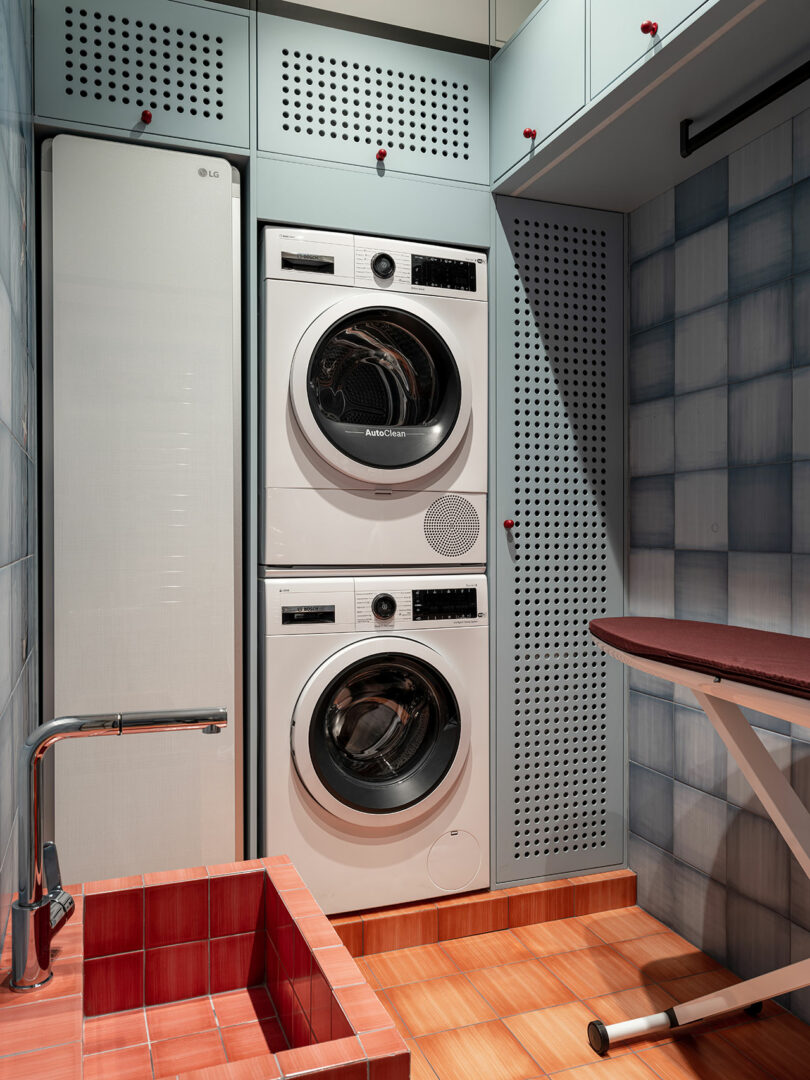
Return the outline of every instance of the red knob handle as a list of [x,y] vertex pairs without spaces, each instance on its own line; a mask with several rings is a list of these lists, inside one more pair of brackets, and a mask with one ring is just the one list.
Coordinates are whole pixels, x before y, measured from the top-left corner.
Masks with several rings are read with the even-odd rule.
[[376,154],[376,159],[379,161],[383,161],[387,156],[387,150],[384,148],[379,148]]
[[526,127],[523,132],[523,137],[529,139],[534,140],[537,134],[536,129]]
[[507,530],[510,530],[514,528],[515,522],[513,519],[506,518],[503,523],[503,527]]
[[645,20],[640,27],[642,33],[654,36],[658,33],[658,22],[650,20]]
[[141,121],[146,125],[151,124],[153,116],[151,111],[147,109],[143,109],[141,116]]

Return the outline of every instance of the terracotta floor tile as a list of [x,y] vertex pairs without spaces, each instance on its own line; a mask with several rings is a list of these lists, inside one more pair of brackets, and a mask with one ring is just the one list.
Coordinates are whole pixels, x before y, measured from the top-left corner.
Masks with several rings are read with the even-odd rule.
[[426,1036],[417,1040],[417,1044],[440,1080],[471,1080],[475,1078],[490,1080],[527,1080],[538,1075],[538,1064],[514,1038],[500,1020]]
[[444,949],[435,943],[386,953],[372,954],[366,957],[364,962],[381,988],[434,978],[457,973],[459,969]]
[[406,1038],[405,1041],[411,1054],[411,1067],[410,1080],[437,1080],[436,1074],[432,1067],[422,1053],[415,1040],[411,1038]]
[[[686,1036],[653,1049],[642,1050],[638,1055],[663,1080],[767,1080],[778,1074],[779,1080],[787,1080],[791,1077],[806,1079],[808,1074],[807,1059],[803,1059],[801,1071],[794,1074],[782,1071],[781,1059],[770,1059],[770,1071],[764,1072],[752,1061],[723,1040],[720,1035],[708,1033],[695,1037]],[[775,1060],[780,1060],[779,1073],[773,1073]]]
[[667,927],[637,906],[580,916],[580,922],[607,943],[626,940],[642,936],[666,932]]
[[640,985],[653,979],[645,979],[641,970],[614,951],[612,947],[605,945],[594,948],[585,949],[545,957],[542,962],[580,998],[612,993]]
[[718,968],[714,970],[682,977],[675,979],[662,981],[663,988],[674,997],[677,1002],[682,1003],[737,983],[741,981],[737,976],[723,968]]
[[149,1047],[145,1044],[84,1057],[84,1080],[152,1080],[153,1074]]
[[778,1080],[806,1080],[810,1071],[810,1028],[796,1017],[785,1015],[771,1019],[766,1019],[724,1030],[717,1035],[766,1070],[773,1072],[775,1063],[779,1065]]
[[476,988],[501,1017],[556,1005],[573,1000],[575,994],[560,981],[539,960],[531,959],[526,961],[471,971],[466,975]]
[[[654,984],[642,986],[611,994],[586,999],[585,1003],[604,1024],[612,1024],[631,1019],[639,1018],[650,1014],[664,1011],[675,1004],[675,999],[661,987]],[[633,1051],[659,1045],[673,1036],[669,1034],[663,1033],[649,1038],[638,1038],[626,1042],[626,1048]]]
[[62,927],[53,940],[51,955],[53,961],[57,962],[61,959],[83,955],[83,924],[72,920]]
[[91,1018],[87,1018],[84,1023],[84,1051],[86,1055],[124,1048],[147,1042],[147,1032],[144,1009],[136,1009],[131,1011]]
[[621,1057],[554,1073],[553,1080],[657,1080],[656,1075],[646,1064],[633,1054],[626,1054]]
[[204,997],[185,1001],[146,1008],[146,1018],[150,1038],[153,1042],[176,1038],[215,1028],[217,1024],[210,998]]
[[379,990],[377,993],[377,999],[390,1017],[395,1027],[400,1034],[410,1038],[411,1034],[410,1030],[405,1022],[394,1007],[393,1002],[389,1001],[388,997],[384,990]]
[[461,970],[469,970],[529,959],[532,955],[511,930],[506,930],[451,940],[443,941],[440,946]]
[[415,1036],[469,1025],[496,1018],[496,1014],[477,992],[464,975],[460,974],[387,989],[386,994],[409,1029],[409,1033]]
[[223,1029],[221,1034],[229,1062],[266,1055],[288,1049],[287,1041],[277,1020],[269,1019],[260,1022],[256,1021]]
[[[65,996],[75,995],[82,993],[83,963],[81,958],[64,959],[53,967],[53,977],[47,985],[36,991],[38,1002]],[[10,973],[7,972],[0,986],[0,1009],[12,1008],[20,1005],[20,994],[8,991],[8,980]]]
[[512,932],[532,954],[539,957],[602,945],[603,941],[589,930],[579,919],[573,918],[545,923],[513,928]]
[[5,1010],[0,1017],[0,1046],[2,1054],[14,1054],[32,1051],[80,1040],[82,1035],[82,1003],[80,995],[41,1001],[18,994],[19,1007]]
[[275,1007],[266,989],[261,986],[241,989],[222,994],[211,996],[217,1020],[221,1027],[225,1027],[275,1017]]
[[594,1017],[593,1013],[580,1001],[506,1018],[503,1022],[546,1072],[552,1072],[578,1065],[591,1063],[599,1059],[588,1043],[587,1026]]
[[219,1030],[200,1032],[193,1035],[152,1043],[153,1064],[156,1079],[227,1062]]
[[81,1075],[81,1042],[76,1042],[62,1046],[8,1057],[0,1058],[0,1080],[77,1080]]
[[719,966],[713,959],[675,933],[668,931],[631,940],[618,942],[613,946],[623,956],[642,970],[645,976],[645,981],[663,981],[710,970]]

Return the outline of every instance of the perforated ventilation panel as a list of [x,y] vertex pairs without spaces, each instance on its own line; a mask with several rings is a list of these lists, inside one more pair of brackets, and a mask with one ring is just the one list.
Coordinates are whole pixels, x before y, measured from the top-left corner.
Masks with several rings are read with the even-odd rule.
[[[487,61],[263,14],[259,14],[259,150],[488,184],[488,66]],[[377,163],[376,154],[381,147],[387,151],[384,165]]]
[[500,198],[498,323],[499,329],[498,516],[515,520],[513,531],[500,528],[497,543],[497,703],[498,782],[496,794],[497,877],[502,882],[588,870],[621,862],[623,855],[623,703],[621,669],[594,645],[587,629],[591,618],[622,613],[623,487],[622,377],[623,240],[621,216]]
[[[102,126],[246,148],[249,144],[248,79],[248,18],[242,14],[207,10],[171,0],[102,0],[98,4],[74,3],[63,0],[35,0],[35,104],[37,115]],[[140,120],[144,109],[153,115],[148,127]]]
[[426,539],[431,548],[439,554],[448,557],[458,557],[467,553],[474,547],[479,537],[481,525],[478,513],[470,501],[461,496],[450,494],[441,497],[432,503],[426,512],[423,524]]

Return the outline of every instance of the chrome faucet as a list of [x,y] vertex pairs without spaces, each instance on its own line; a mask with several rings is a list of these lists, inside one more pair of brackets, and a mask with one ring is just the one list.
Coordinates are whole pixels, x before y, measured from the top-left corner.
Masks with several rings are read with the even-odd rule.
[[227,712],[224,708],[212,709],[125,713],[55,718],[35,729],[23,745],[18,762],[19,894],[12,906],[12,966],[10,989],[18,992],[35,990],[43,986],[52,978],[51,961],[51,941],[76,910],[74,900],[62,887],[56,845],[52,842],[42,843],[43,814],[40,765],[46,751],[54,742],[68,738],[199,729],[208,734],[217,733],[227,725]]

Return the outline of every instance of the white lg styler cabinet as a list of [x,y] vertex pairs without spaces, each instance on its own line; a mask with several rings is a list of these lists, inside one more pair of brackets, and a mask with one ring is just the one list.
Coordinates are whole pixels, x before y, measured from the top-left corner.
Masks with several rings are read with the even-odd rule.
[[42,157],[43,569],[43,719],[56,715],[225,706],[229,725],[219,736],[190,732],[65,741],[55,748],[54,829],[65,880],[89,880],[228,861],[241,854],[241,614],[239,177],[228,161],[219,158],[61,135],[44,144]]

